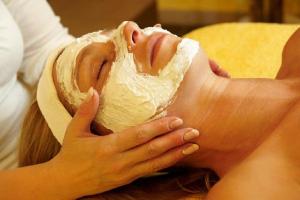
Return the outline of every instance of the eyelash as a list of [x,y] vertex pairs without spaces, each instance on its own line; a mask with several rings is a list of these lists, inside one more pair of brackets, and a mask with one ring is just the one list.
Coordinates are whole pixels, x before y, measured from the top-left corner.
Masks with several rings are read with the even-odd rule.
[[101,63],[100,68],[97,75],[97,81],[100,77],[101,73],[103,69],[103,68],[107,62],[107,60],[105,60]]

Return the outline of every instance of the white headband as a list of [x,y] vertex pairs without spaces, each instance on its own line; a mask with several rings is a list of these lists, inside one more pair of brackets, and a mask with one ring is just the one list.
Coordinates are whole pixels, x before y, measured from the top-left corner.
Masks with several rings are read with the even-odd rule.
[[62,46],[53,51],[49,57],[47,61],[44,69],[38,84],[37,93],[37,102],[42,114],[44,117],[49,127],[53,134],[60,144],[62,144],[67,127],[70,122],[72,117],[61,102],[58,97],[58,95],[53,81],[52,72],[53,67],[56,60],[59,55],[63,50],[65,46]]
[[[101,38],[98,32],[94,32],[85,35],[79,38],[68,44],[65,44],[54,50],[49,56],[42,74],[38,84],[37,93],[37,102],[42,114],[46,121],[49,127],[53,134],[60,144],[62,144],[65,133],[68,125],[71,121],[72,117],[61,102],[58,97],[57,91],[53,81],[52,72],[55,63],[59,55],[64,51],[69,51],[64,49],[71,44],[75,44],[84,43],[80,47],[78,51],[83,47],[87,45],[93,41],[104,42],[103,35]],[[71,58],[75,60],[78,52],[72,54]],[[64,63],[66,67],[71,67],[66,65],[70,63]],[[77,107],[79,104],[77,101]]]

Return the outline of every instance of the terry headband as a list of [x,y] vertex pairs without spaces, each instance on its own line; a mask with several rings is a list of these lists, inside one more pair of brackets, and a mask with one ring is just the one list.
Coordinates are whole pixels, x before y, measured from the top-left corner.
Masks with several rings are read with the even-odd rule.
[[[65,67],[69,67],[73,64],[75,64],[77,55],[82,48],[93,42],[104,42],[102,38],[99,38],[99,32],[94,32],[85,35],[68,44],[62,46],[56,49],[52,52],[48,58],[44,69],[38,84],[37,93],[37,102],[42,114],[46,121],[51,131],[61,145],[68,125],[71,121],[72,117],[58,98],[58,94],[55,86],[53,81],[52,72],[55,62],[65,65]],[[77,95],[81,98],[75,103],[70,100],[68,94],[67,97],[69,103],[78,107],[80,103],[80,100],[83,101],[87,94],[82,92]],[[62,71],[58,70],[57,73],[61,73],[62,77],[68,79],[72,79],[72,73],[67,74],[66,71]],[[82,46],[74,52],[67,47],[73,44],[79,44]],[[58,58],[63,52],[69,56],[66,59],[60,60]],[[64,92],[64,87],[69,87],[58,83]]]
[[72,117],[66,109],[59,99],[53,80],[52,75],[52,70],[55,62],[57,58],[61,53],[65,47],[60,47],[53,51],[50,55],[47,61],[44,69],[38,84],[37,93],[37,102],[41,112],[53,134],[60,144],[62,144],[65,133],[68,125],[71,121]]

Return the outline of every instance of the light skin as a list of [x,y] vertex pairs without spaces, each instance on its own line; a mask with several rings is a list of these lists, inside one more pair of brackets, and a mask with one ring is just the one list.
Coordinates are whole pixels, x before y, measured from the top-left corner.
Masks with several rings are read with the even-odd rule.
[[[154,33],[149,36],[144,34],[135,22],[129,22],[124,26],[123,34],[128,46],[128,51],[133,53],[138,72],[156,76],[158,72],[164,68],[174,55],[177,49],[177,45],[183,39],[172,34],[157,32]],[[108,77],[112,65],[115,59],[115,44],[110,40],[105,43],[96,42],[92,43],[81,50],[76,59],[76,64],[75,68],[76,76],[76,80],[80,90],[83,92],[87,92],[90,87],[95,88],[100,95],[103,87]],[[66,100],[56,80],[56,72],[54,66],[53,75],[54,81],[60,99],[71,114],[77,109],[71,106]],[[214,62],[209,59],[209,71],[213,71],[217,76],[228,77],[230,76]],[[112,133],[107,129],[100,124],[95,124],[97,132],[104,134]],[[201,50],[197,55],[198,61],[204,57],[206,61],[207,59],[205,55]],[[110,37],[111,35],[111,31],[98,33]],[[199,67],[191,66],[195,69]],[[193,76],[193,80],[197,79]],[[199,64],[198,62],[193,65]]]
[[[299,199],[300,189],[300,157],[299,142],[300,132],[299,128],[300,118],[300,104],[299,100],[300,88],[300,71],[298,57],[300,50],[300,30],[298,29],[290,38],[284,48],[282,58],[282,64],[275,83],[281,82],[284,87],[275,88],[279,85],[266,85],[270,87],[261,88],[261,93],[266,92],[269,94],[273,89],[273,93],[277,93],[280,98],[272,99],[276,102],[275,107],[269,99],[265,107],[273,108],[272,112],[267,117],[272,119],[272,115],[279,114],[280,118],[276,124],[272,126],[266,133],[266,137],[255,150],[254,148],[248,156],[244,156],[243,160],[230,165],[233,166],[231,170],[227,170],[220,182],[210,191],[207,198],[212,200],[225,198],[235,200],[244,199],[248,200],[253,199],[290,199],[294,200]],[[269,109],[262,109],[265,112]],[[279,109],[284,109],[284,113]]]
[[[61,151],[51,160],[42,164],[4,171],[0,171],[0,199],[75,199],[84,196],[103,192],[127,184],[140,177],[151,174],[155,172],[173,165],[180,160],[198,150],[198,145],[188,142],[199,135],[191,128],[179,128],[183,122],[180,118],[171,116],[160,119],[134,127],[130,128],[119,133],[100,136],[93,134],[90,129],[93,120],[97,112],[99,104],[99,98],[98,91],[94,89],[90,89],[86,100],[76,111],[73,118],[66,131]],[[192,130],[193,134],[189,134]]]
[[67,129],[61,150],[58,155],[51,160],[42,164],[4,171],[0,171],[0,199],[75,199],[84,196],[103,192],[128,183],[139,177],[150,174],[174,164],[188,154],[193,153],[194,149],[188,150],[190,145],[184,139],[184,134],[187,130],[177,129],[182,123],[181,119],[174,117],[168,117],[135,127],[129,129],[117,134],[112,134],[105,136],[98,136],[91,133],[90,128],[91,123],[98,109],[99,101],[98,93],[94,90],[90,90],[89,96],[85,102],[80,106]]
[[299,130],[295,129],[299,124],[300,103],[297,103],[281,122],[277,128],[271,133],[270,137],[266,140],[246,158],[241,162],[236,165],[234,169],[230,170],[212,189],[208,194],[207,200],[225,199],[224,198],[235,200],[245,199],[246,200],[258,199],[269,200],[280,200],[284,199],[295,200],[299,199],[300,189],[300,158],[299,143],[300,139]]
[[[142,33],[137,25],[133,22],[129,22],[125,25],[123,33],[128,46],[128,51],[133,53],[137,67],[138,72],[154,75],[157,75],[159,70],[165,67],[176,51],[177,46],[181,39],[175,35],[157,32],[152,34],[149,36]],[[80,91],[87,91],[92,85],[101,95],[101,91],[106,80],[111,67],[115,59],[115,46],[111,40],[106,43],[97,43],[95,42],[89,45],[82,50],[77,57],[76,64],[76,69],[77,81]],[[104,31],[104,33],[98,33],[108,36],[111,34]]]
[[[213,169],[222,179],[208,195],[208,199],[221,199],[230,195],[230,199],[245,199],[247,193],[254,192],[257,198],[266,199],[280,199],[284,196],[293,199],[299,192],[299,169],[300,163],[298,146],[299,124],[300,69],[298,59],[300,52],[300,31],[298,30],[289,40],[283,52],[282,66],[276,80],[262,79],[228,79],[225,72],[219,70],[206,56],[204,52],[200,49],[184,79],[178,91],[176,100],[167,110],[170,116],[178,116],[184,120],[183,127],[193,127],[201,132],[200,137],[192,140],[200,146],[200,150],[177,164],[202,168],[205,167]],[[143,51],[137,47],[143,45],[144,37],[134,38],[133,43],[128,42],[130,48],[136,55],[136,60],[140,59],[138,55],[147,54],[147,52],[136,53],[135,51]],[[256,191],[256,185],[258,181],[265,187],[272,185],[271,189],[263,192]],[[131,34],[128,38],[133,38],[141,32],[137,26],[131,26]],[[159,53],[161,57],[170,59],[170,51],[160,48]],[[140,58],[145,64],[149,63],[149,57],[145,56],[144,60]],[[238,184],[242,192],[235,192],[234,188]],[[146,66],[145,71],[153,75]],[[160,66],[154,65],[154,69]]]

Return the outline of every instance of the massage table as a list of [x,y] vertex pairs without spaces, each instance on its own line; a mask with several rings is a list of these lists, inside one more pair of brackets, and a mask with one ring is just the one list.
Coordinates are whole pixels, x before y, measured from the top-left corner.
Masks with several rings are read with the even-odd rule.
[[279,70],[281,63],[281,56],[283,48],[288,39],[300,25],[271,24],[263,23],[226,23],[222,24],[212,25],[197,29],[185,35],[185,37],[197,40],[210,58],[218,63],[220,67],[228,71],[232,78],[275,78]]

